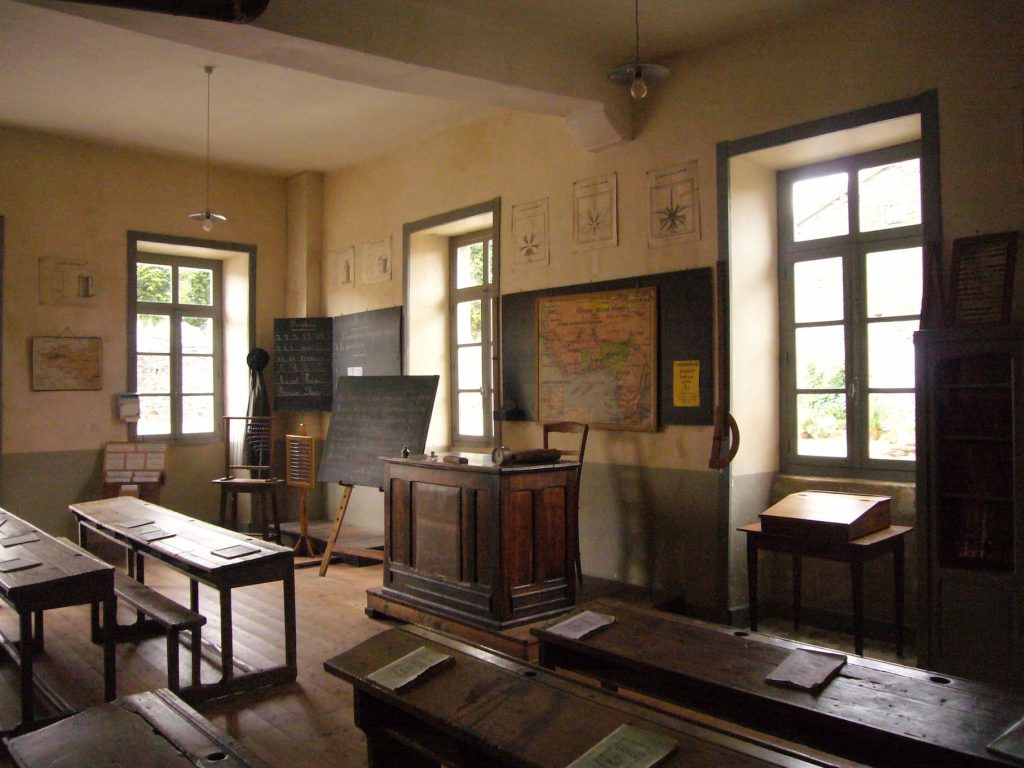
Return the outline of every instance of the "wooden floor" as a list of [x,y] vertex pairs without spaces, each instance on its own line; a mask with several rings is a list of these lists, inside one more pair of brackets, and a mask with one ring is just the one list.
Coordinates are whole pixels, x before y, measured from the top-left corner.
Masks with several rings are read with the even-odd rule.
[[[299,673],[297,682],[201,704],[197,709],[275,768],[316,765],[366,766],[365,740],[354,724],[350,686],[323,671],[323,661],[390,627],[390,621],[371,619],[365,615],[366,589],[381,586],[382,565],[359,567],[336,562],[322,579],[315,568],[296,569],[296,589]],[[46,612],[46,651],[37,663],[37,671],[73,708],[80,709],[102,702],[102,651],[88,638],[89,616],[87,607],[73,607]],[[234,589],[235,656],[258,667],[283,661],[280,583]],[[163,638],[153,638],[137,645],[126,643],[117,646],[118,694],[124,695],[166,686],[166,652]],[[188,601],[188,579],[154,561],[147,561],[147,583],[186,605]],[[0,665],[0,721],[13,724],[18,718],[16,677],[9,663]],[[200,608],[209,618],[203,637],[219,639],[216,591],[200,587]],[[606,594],[645,603],[644,594],[609,592],[609,584],[587,579],[581,600]],[[9,637],[17,637],[17,616],[8,607],[0,608],[0,629]],[[220,671],[203,661],[203,682],[217,680]],[[181,681],[189,680],[189,652],[181,650]],[[120,618],[126,624],[134,618],[131,610],[121,607]],[[827,645],[820,636],[811,641]]]

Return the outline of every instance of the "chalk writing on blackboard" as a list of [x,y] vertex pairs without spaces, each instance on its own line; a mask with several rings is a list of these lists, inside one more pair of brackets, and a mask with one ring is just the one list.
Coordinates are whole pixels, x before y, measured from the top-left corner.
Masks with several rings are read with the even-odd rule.
[[337,383],[336,397],[318,474],[318,482],[335,482],[381,488],[386,484],[387,466],[379,457],[398,456],[406,445],[412,453],[423,453],[438,383],[439,376],[363,376],[359,377],[340,377]]
[[312,317],[308,318],[276,318],[274,322],[274,410],[283,411],[330,410],[332,405],[333,378],[332,373],[332,317]]
[[402,374],[402,307],[395,307],[338,316],[333,319],[333,365],[334,381],[343,376],[398,375]]

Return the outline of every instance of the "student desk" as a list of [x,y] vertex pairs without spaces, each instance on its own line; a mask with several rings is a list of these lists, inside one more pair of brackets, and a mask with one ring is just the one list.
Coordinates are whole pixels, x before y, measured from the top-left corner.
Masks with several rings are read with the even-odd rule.
[[[221,623],[220,659],[222,676],[221,681],[182,689],[183,695],[192,700],[203,700],[264,686],[294,681],[297,676],[295,601],[293,553],[291,549],[230,531],[132,497],[119,497],[72,504],[70,509],[78,521],[80,541],[85,547],[88,531],[94,531],[125,546],[129,555],[129,567],[140,581],[144,580],[144,556],[151,557],[186,575],[190,581],[190,608],[199,613],[198,582],[218,589]],[[244,674],[235,675],[232,620],[232,588],[275,581],[282,581],[285,664],[261,670],[239,664]],[[172,535],[161,539],[155,531]]]
[[579,640],[571,640],[537,628],[532,631],[540,638],[541,665],[574,671],[600,680],[703,711],[737,723],[882,768],[913,766],[944,768],[1007,765],[984,747],[1024,714],[1024,693],[852,655],[838,674],[818,695],[765,683],[765,678],[795,648],[808,646],[605,599],[592,602],[584,607],[615,616],[615,622]]
[[856,654],[863,655],[863,566],[866,562],[891,552],[893,559],[895,615],[897,631],[896,645],[898,655],[902,655],[904,600],[904,540],[911,527],[892,525],[851,541],[839,542],[804,536],[767,533],[762,530],[762,523],[758,522],[737,529],[747,535],[747,551],[750,628],[756,632],[758,621],[758,551],[763,550],[791,553],[793,565],[793,586],[794,626],[799,629],[801,603],[801,559],[806,556],[849,563],[851,572],[854,621],[854,641]]
[[92,768],[99,765],[108,768],[139,768],[143,766],[160,766],[164,768],[190,768],[215,765],[227,768],[266,768],[265,764],[169,691],[162,689],[127,696],[114,702],[94,707],[29,734],[4,741],[18,768]]
[[[659,768],[750,768],[757,766],[821,767],[838,764],[818,755],[814,763],[782,743],[763,742],[746,731],[744,741],[731,732],[715,731],[691,721],[640,706],[611,694],[415,626],[386,631],[324,663],[326,671],[353,684],[355,723],[366,733],[369,768],[429,768],[443,765],[470,768],[563,768],[623,723],[670,736],[678,743],[675,752],[659,764]],[[367,679],[371,673],[424,645],[452,656],[454,660],[395,692]]]
[[[82,604],[102,604],[105,621],[112,625],[116,615],[113,567],[94,557],[80,553],[15,515],[0,509],[0,542],[24,537],[34,539],[20,544],[0,547],[0,560],[8,562],[16,559],[40,564],[23,569],[0,573],[0,597],[19,614],[19,638],[17,652],[5,641],[5,647],[18,659],[20,670],[21,722],[16,731],[28,729],[36,722],[33,654],[43,646],[43,610]],[[111,701],[116,695],[115,647],[113,633],[105,633],[103,641],[104,679],[104,700]],[[33,613],[35,617],[35,632],[33,636]]]

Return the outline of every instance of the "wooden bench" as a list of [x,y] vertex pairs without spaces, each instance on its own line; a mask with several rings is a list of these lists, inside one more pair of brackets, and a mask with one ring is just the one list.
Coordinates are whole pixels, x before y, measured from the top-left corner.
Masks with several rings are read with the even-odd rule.
[[576,641],[535,627],[532,631],[540,640],[540,663],[547,668],[567,670],[594,678],[609,686],[635,691],[871,765],[958,768],[1007,765],[1006,761],[987,751],[985,747],[1024,714],[1024,690],[1007,689],[877,660],[850,656],[836,678],[816,694],[766,683],[766,676],[796,648],[809,646],[602,598],[581,607],[616,617],[614,623]]
[[[366,733],[368,768],[564,768],[625,723],[675,742],[675,751],[658,764],[660,768],[762,768],[769,765],[790,768],[837,768],[851,763],[724,723],[708,724],[708,719],[658,711],[596,688],[478,648],[419,627],[410,626],[386,631],[323,663],[327,672],[353,685],[355,724]],[[451,656],[452,660],[395,692],[370,677],[374,672],[422,647]]]
[[[114,589],[116,597],[136,609],[141,619],[133,625],[119,625],[113,628],[119,640],[132,639],[136,641],[142,637],[143,617],[147,618],[158,626],[166,636],[168,688],[175,693],[180,693],[179,670],[179,648],[181,631],[187,630],[191,632],[191,685],[196,686],[200,684],[201,646],[201,628],[206,622],[206,617],[179,604],[170,598],[152,589],[140,582],[119,572],[114,573]],[[87,551],[62,536],[61,541],[81,552]]]
[[164,768],[194,768],[198,766],[217,766],[221,768],[267,768],[266,764],[166,689],[127,696],[107,704],[93,707],[56,723],[24,735],[3,740],[18,768],[49,768],[56,765],[66,768],[90,768],[101,765],[110,768],[136,768],[140,766],[160,766]]

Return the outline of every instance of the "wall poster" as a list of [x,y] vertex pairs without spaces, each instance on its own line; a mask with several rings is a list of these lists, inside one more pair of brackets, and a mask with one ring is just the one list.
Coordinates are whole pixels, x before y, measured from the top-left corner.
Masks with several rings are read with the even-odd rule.
[[698,161],[692,161],[674,167],[648,173],[649,197],[649,241],[652,246],[666,245],[674,243],[700,240],[700,219],[698,173]]
[[617,177],[614,172],[605,175],[575,182],[573,186],[573,240],[576,250],[588,250],[618,245],[617,221]]

